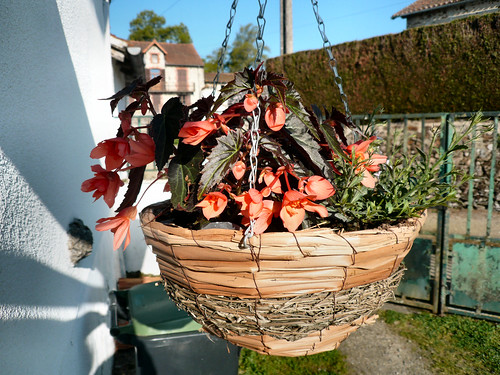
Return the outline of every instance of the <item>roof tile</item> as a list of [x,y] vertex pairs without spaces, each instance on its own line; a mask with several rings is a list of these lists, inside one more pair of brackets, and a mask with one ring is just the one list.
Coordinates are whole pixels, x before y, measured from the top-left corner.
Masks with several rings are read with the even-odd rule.
[[450,4],[462,2],[465,2],[465,0],[418,0],[413,3],[398,12],[394,14],[391,18],[402,17],[415,13],[428,10]]
[[141,47],[143,53],[147,51],[152,45],[157,44],[161,49],[167,53],[166,58],[166,65],[187,66],[202,66],[204,65],[203,61],[196,50],[193,44],[183,43],[181,44],[169,43],[154,41],[135,41],[129,40],[127,42],[129,46]]

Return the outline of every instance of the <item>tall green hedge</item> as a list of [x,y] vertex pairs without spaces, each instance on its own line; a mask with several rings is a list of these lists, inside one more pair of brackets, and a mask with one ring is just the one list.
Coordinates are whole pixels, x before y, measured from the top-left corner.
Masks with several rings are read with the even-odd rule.
[[[370,113],[380,104],[387,113],[412,113],[451,112],[500,110],[500,13],[476,17],[471,17],[442,25],[421,27],[379,37],[333,46],[333,53],[338,62],[338,70],[344,81],[344,87],[352,113]],[[323,49],[300,52],[271,59],[266,62],[266,70],[282,73],[294,83],[307,104],[315,104],[342,108],[332,72],[328,66],[328,57]]]

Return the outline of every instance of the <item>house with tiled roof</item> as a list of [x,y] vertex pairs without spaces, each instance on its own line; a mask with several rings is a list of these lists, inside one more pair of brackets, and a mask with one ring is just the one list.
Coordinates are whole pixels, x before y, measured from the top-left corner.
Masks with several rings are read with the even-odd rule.
[[407,22],[407,28],[413,28],[422,26],[446,23],[456,19],[462,18],[473,15],[479,15],[496,12],[500,12],[500,1],[484,0],[417,0],[408,6],[393,15],[392,19],[399,17],[405,18]]
[[154,86],[150,91],[154,106],[158,109],[171,97],[179,97],[184,104],[189,105],[193,103],[201,97],[201,92],[204,86],[204,63],[195,48],[193,44],[179,44],[160,42],[156,40],[150,41],[134,41],[121,39],[127,46],[127,51],[141,54],[144,67],[145,79],[148,80],[160,75],[164,78],[158,85]]

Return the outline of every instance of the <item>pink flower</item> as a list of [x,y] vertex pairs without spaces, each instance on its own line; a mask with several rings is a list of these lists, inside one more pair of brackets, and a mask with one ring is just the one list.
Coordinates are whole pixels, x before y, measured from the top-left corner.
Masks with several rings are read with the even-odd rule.
[[250,219],[256,219],[262,211],[263,207],[263,197],[262,193],[255,189],[249,189],[249,191],[244,193],[241,195],[235,197],[234,200],[241,204],[241,214],[246,217]]
[[136,133],[136,141],[132,140],[129,141],[130,147],[130,153],[124,158],[131,166],[136,167],[147,165],[155,160],[155,144],[153,139],[147,134],[141,133]]
[[130,134],[131,130],[131,124],[132,116],[130,112],[126,111],[121,111],[118,116],[121,121],[121,126],[123,133],[127,136]]
[[[263,200],[263,206],[261,212],[255,220],[254,224],[253,233],[257,235],[265,232],[271,223],[273,218],[278,216],[281,206],[280,202],[269,200]],[[250,219],[248,217],[244,217],[242,221],[242,225],[247,225],[250,223]]]
[[130,150],[130,146],[128,140],[123,138],[118,137],[111,139],[105,140],[99,143],[91,152],[90,157],[94,159],[105,157],[105,164],[108,171],[119,168],[123,164],[125,156],[129,154]]
[[251,93],[245,95],[244,106],[245,110],[248,112],[252,112],[257,107],[259,102],[258,98],[255,94]]
[[284,171],[278,169],[277,173],[273,173],[271,168],[269,167],[265,167],[262,171],[258,180],[261,184],[263,180],[267,186],[273,192],[277,194],[282,194],[281,181],[280,183],[279,177],[283,172]]
[[184,138],[183,143],[192,145],[196,145],[200,143],[204,139],[213,132],[217,130],[217,125],[212,121],[206,121],[186,122],[179,132],[178,137]]
[[203,200],[195,206],[202,208],[203,215],[209,220],[220,215],[224,210],[227,205],[228,198],[222,193],[220,192],[212,192],[207,194]]
[[380,170],[379,164],[384,164],[387,160],[387,156],[376,154],[369,154],[368,151],[370,144],[377,138],[374,136],[369,139],[365,141],[359,141],[346,147],[346,152],[350,157],[354,152],[354,156],[359,163],[356,171],[363,174],[363,179],[361,182],[363,185],[369,188],[374,188],[376,183],[376,179],[372,176],[370,172],[376,172]]
[[266,123],[270,129],[274,131],[278,131],[284,126],[286,118],[286,114],[282,104],[278,102],[279,103],[271,103],[266,110],[265,115],[265,119]]
[[244,175],[246,171],[246,166],[242,161],[238,161],[233,165],[232,170],[232,172],[236,180],[240,180]]
[[328,210],[323,206],[318,204],[312,203],[307,195],[294,190],[289,190],[284,194],[280,216],[284,225],[290,232],[294,232],[301,224],[305,216],[305,210],[318,213],[321,217],[328,217]]
[[94,165],[90,168],[94,173],[94,177],[83,182],[80,189],[84,192],[90,192],[95,190],[93,197],[97,200],[102,196],[107,205],[111,208],[114,204],[116,196],[120,187],[124,185],[124,183],[116,172],[107,171],[99,165]]
[[114,217],[105,218],[97,220],[96,230],[101,231],[111,230],[114,234],[113,247],[116,251],[125,240],[124,251],[130,242],[130,221],[135,220],[137,213],[137,209],[134,205],[123,209]]
[[335,191],[334,187],[332,185],[329,181],[324,178],[320,176],[315,175],[308,178],[299,180],[299,189],[304,189],[307,194],[310,195],[315,196],[315,200],[322,200],[334,195]]

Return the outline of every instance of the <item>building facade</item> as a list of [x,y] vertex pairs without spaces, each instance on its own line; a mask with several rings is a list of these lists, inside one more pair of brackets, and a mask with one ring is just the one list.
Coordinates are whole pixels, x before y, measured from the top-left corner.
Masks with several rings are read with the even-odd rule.
[[458,19],[474,15],[480,15],[489,13],[500,12],[500,1],[484,0],[418,0],[392,16],[393,19],[399,17],[405,18],[407,22],[407,28],[413,28],[423,26],[441,24],[449,22]]
[[142,55],[145,73],[145,79],[148,80],[160,75],[163,77],[162,81],[151,89],[152,99],[154,106],[159,110],[162,104],[172,97],[179,97],[184,104],[188,105],[192,104],[201,97],[205,81],[204,76],[204,65],[203,61],[192,44],[178,44],[159,42],[155,40],[151,42],[145,41],[123,41],[128,45],[128,49],[135,48],[139,48]]

